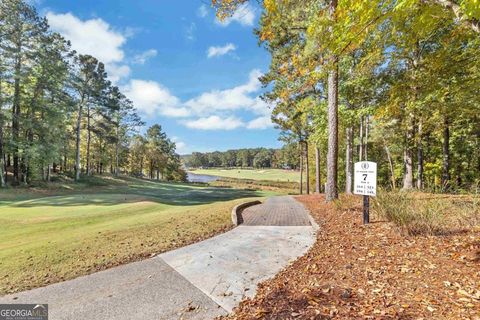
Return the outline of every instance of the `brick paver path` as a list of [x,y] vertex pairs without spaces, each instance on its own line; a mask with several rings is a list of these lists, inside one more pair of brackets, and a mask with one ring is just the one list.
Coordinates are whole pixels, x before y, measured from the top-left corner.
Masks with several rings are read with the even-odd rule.
[[291,196],[281,196],[277,197],[273,197],[269,198],[262,204],[246,208],[242,213],[243,221],[243,225],[258,226],[310,226],[309,214],[302,204],[298,202]]

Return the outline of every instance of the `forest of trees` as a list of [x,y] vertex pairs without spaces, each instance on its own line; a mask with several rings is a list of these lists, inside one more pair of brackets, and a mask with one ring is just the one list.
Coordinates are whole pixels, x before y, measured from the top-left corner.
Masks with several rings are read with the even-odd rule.
[[48,21],[38,15],[34,7],[22,0],[0,0],[0,186],[26,184],[36,180],[50,181],[52,172],[70,175],[77,181],[83,175],[101,174],[105,172],[131,174],[153,178],[184,180],[186,175],[181,168],[179,156],[175,152],[175,144],[168,138],[159,125],[151,126],[143,136],[138,133],[139,126],[144,125],[132,104],[119,89],[109,81],[103,63],[92,56],[78,54],[71,50],[69,42],[49,29]]
[[286,144],[280,149],[253,148],[245,149],[230,150],[222,152],[217,151],[204,153],[195,152],[190,155],[182,157],[184,162],[187,167],[198,168],[202,167],[205,168],[222,167],[227,168],[237,167],[250,168],[279,168],[298,169],[299,165],[299,149],[297,144]]
[[[321,188],[324,180],[327,201],[337,198],[340,189],[352,193],[353,162],[367,159],[379,163],[379,184],[386,188],[415,189],[445,192],[478,189],[480,181],[480,8],[477,0],[266,0],[260,2],[263,10],[259,27],[255,32],[260,42],[271,54],[270,68],[261,80],[268,90],[262,98],[273,106],[272,119],[282,131],[282,140],[303,145],[302,158],[306,159],[307,169],[316,173],[317,191]],[[233,14],[246,0],[212,0],[220,19]],[[317,158],[315,167],[307,166]]]

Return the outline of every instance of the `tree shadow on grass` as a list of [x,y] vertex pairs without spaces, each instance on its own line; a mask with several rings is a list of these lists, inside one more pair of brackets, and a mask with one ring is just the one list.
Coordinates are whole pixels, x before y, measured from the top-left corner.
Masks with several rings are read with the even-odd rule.
[[88,205],[99,206],[107,206],[145,201],[149,201],[168,205],[181,206],[189,206],[207,204],[215,202],[227,201],[244,198],[260,197],[261,195],[255,190],[206,187],[193,186],[185,184],[155,183],[150,184],[133,185],[123,188],[113,188],[95,193],[83,193],[44,197],[33,199],[12,204],[9,206],[24,208],[44,206],[64,207],[73,206],[84,206]]

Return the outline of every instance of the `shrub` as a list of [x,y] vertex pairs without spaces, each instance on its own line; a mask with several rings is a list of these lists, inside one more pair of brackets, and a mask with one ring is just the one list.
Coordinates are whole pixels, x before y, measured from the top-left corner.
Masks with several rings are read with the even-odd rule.
[[391,221],[403,231],[411,235],[438,235],[461,231],[468,228],[478,225],[480,221],[480,202],[478,196],[440,195],[410,192],[380,192],[373,202],[373,212],[381,218]]

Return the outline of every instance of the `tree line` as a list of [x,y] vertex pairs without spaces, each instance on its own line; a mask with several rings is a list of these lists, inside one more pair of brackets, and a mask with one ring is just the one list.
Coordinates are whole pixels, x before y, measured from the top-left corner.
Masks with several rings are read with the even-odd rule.
[[185,166],[193,168],[211,168],[216,167],[231,168],[235,167],[252,168],[271,168],[294,169],[298,169],[299,165],[298,146],[295,144],[286,144],[280,149],[255,148],[230,150],[222,152],[219,151],[203,153],[194,151],[191,155],[183,156]]
[[[268,90],[262,98],[274,106],[272,118],[282,132],[281,139],[302,145],[301,156],[309,171],[314,172],[317,192],[321,189],[324,180],[327,201],[337,198],[340,188],[351,194],[353,185],[353,161],[369,160],[378,162],[380,186],[392,189],[413,189],[449,192],[478,188],[480,181],[480,36],[480,6],[476,0],[281,0],[265,0],[260,2],[263,8],[259,27],[254,31],[260,42],[272,56],[268,72],[260,79]],[[239,6],[249,0],[212,0],[220,19],[233,14]],[[315,161],[314,169],[308,164]]]
[[50,31],[47,19],[39,16],[33,6],[23,0],[1,0],[0,5],[0,186],[28,184],[35,180],[50,181],[52,172],[70,174],[77,182],[82,174],[87,176],[109,172],[116,175],[122,173],[142,176],[146,174],[151,178],[158,178],[184,180],[186,175],[181,168],[179,156],[175,152],[175,144],[168,138],[159,125],[151,126],[143,136],[137,130],[144,125],[130,100],[109,80],[104,64],[93,56],[79,54],[72,50],[70,43],[57,33]]

